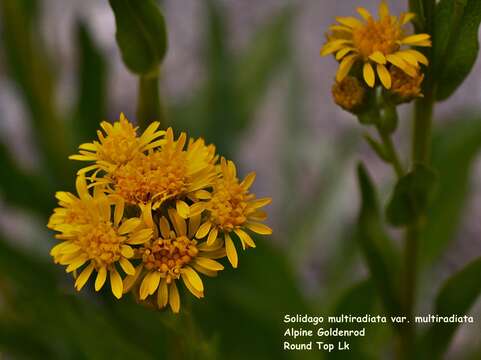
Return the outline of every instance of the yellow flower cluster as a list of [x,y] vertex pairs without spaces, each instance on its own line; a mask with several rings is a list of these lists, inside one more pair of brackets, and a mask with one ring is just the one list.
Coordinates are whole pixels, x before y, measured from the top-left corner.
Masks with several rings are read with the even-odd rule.
[[[355,74],[370,88],[375,87],[378,79],[383,87],[400,96],[421,96],[420,85],[422,81],[421,65],[428,65],[428,59],[419,51],[410,47],[431,47],[430,34],[406,34],[404,27],[416,16],[412,13],[405,13],[398,17],[392,15],[386,3],[382,1],[379,7],[379,19],[375,19],[369,11],[359,6],[357,10],[362,19],[351,17],[336,17],[337,24],[331,26],[327,37],[327,41],[321,50],[321,56],[333,54],[339,63],[336,78],[337,102],[350,103],[347,99],[351,96],[352,90],[346,94],[346,100],[340,98],[339,88],[346,88],[345,82],[349,74]],[[399,83],[400,79],[410,83],[405,86]],[[399,72],[404,74],[407,76],[400,76]],[[404,88],[410,88],[406,93]],[[355,107],[361,105],[356,103]],[[417,88],[413,89],[414,84]]]
[[218,156],[213,145],[206,145],[203,139],[188,139],[184,132],[176,140],[172,129],[159,130],[159,123],[152,123],[139,137],[136,128],[121,113],[119,121],[112,124],[102,121],[97,141],[80,145],[78,154],[69,158],[94,163],[78,171],[76,183],[77,196],[67,192],[56,192],[60,207],[56,208],[47,226],[58,232],[55,237],[61,241],[50,250],[55,262],[67,266],[66,271],[74,273],[76,290],[81,290],[95,270],[95,291],[101,290],[109,275],[112,293],[118,298],[131,290],[142,301],[153,295],[159,309],[169,304],[173,312],[180,311],[180,298],[177,283],[180,278],[187,289],[199,299],[204,296],[204,286],[200,274],[214,276],[225,267],[217,259],[227,257],[234,269],[238,264],[238,256],[233,237],[238,239],[243,249],[256,246],[248,231],[265,235],[271,234],[272,230],[261,222],[267,217],[260,209],[271,202],[270,198],[257,199],[249,190],[255,178],[255,173],[249,173],[243,181],[239,180],[234,163]]

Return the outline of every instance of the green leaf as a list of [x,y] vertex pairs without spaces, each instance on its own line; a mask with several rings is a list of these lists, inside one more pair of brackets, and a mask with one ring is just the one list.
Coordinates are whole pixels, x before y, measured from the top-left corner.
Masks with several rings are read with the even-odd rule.
[[398,270],[399,268],[399,259],[391,241],[385,232],[383,226],[374,186],[364,166],[361,163],[358,168],[358,179],[361,192],[362,202],[358,223],[359,229],[359,239],[361,243],[361,247],[373,280],[377,287],[383,301],[386,311],[391,314],[400,314],[400,306],[396,292],[399,278]]
[[[437,295],[435,309],[435,314],[442,316],[450,316],[454,314],[460,316],[465,316],[481,294],[481,283],[479,279],[481,272],[481,257],[469,264],[449,278],[444,284]],[[428,330],[423,340],[424,349],[429,355],[430,360],[440,358],[443,353],[448,347],[453,336],[460,323],[445,323],[441,322],[432,324]]]
[[167,33],[166,26],[163,14],[154,0],[108,0],[111,6],[115,16],[116,24],[116,38],[124,63],[133,73],[140,74],[146,74],[157,71],[158,67],[164,58],[167,50]]
[[428,167],[420,164],[416,164],[413,170],[399,180],[395,187],[394,192],[386,210],[386,216],[388,221],[395,226],[401,226],[410,224],[424,214],[432,198],[434,191],[434,187],[436,184],[436,174]]
[[476,60],[479,48],[478,35],[478,30],[481,20],[481,2],[478,0],[442,0],[437,6],[435,18],[435,27],[433,48],[434,54],[433,73],[436,78],[437,85],[436,96],[439,101],[444,100],[451,96],[454,92],[463,82],[470,72]]
[[481,118],[471,116],[458,117],[440,128],[434,133],[433,140],[432,164],[438,174],[438,185],[432,203],[427,212],[428,221],[421,236],[423,240],[420,244],[421,263],[427,264],[439,256],[456,234],[465,206],[470,187],[469,182],[474,162],[481,147]]
[[72,122],[72,127],[75,139],[77,144],[92,140],[95,136],[100,122],[105,119],[106,113],[107,71],[105,61],[103,55],[96,45],[85,23],[79,22],[76,28],[76,33],[79,61],[79,92],[76,110]]

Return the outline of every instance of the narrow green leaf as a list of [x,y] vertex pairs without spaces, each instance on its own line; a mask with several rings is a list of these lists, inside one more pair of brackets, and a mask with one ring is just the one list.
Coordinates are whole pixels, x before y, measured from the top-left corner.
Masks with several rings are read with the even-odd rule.
[[399,180],[395,187],[393,194],[386,210],[386,216],[388,221],[395,226],[401,226],[410,224],[424,214],[432,198],[434,192],[434,188],[436,184],[436,174],[428,167],[420,164],[416,164],[413,170]]
[[[475,302],[481,294],[481,282],[478,280],[481,273],[481,257],[469,264],[449,278],[444,284],[437,295],[435,309],[435,314],[448,317],[452,315],[463,316],[467,314]],[[429,358],[434,359],[440,358],[443,353],[448,347],[454,335],[460,324],[456,322],[454,323],[447,323],[441,322],[432,324],[428,330],[423,340],[426,353],[430,354]]]
[[164,17],[160,9],[154,0],[108,0],[111,6],[115,16],[116,24],[116,38],[124,63],[133,73],[140,74],[147,74],[156,71],[164,58],[167,50],[167,32]]
[[[436,96],[438,101],[444,100],[451,96],[454,92],[463,82],[470,72],[476,60],[479,48],[478,35],[478,31],[481,20],[481,2],[478,0],[442,0],[437,7],[435,22],[436,26],[434,37],[434,49],[435,53],[434,74],[437,87]],[[439,62],[435,61],[439,58]]]
[[373,184],[364,166],[361,163],[358,168],[358,179],[361,192],[362,202],[358,223],[359,229],[359,239],[361,243],[361,247],[373,280],[378,288],[386,310],[390,314],[400,314],[400,306],[396,292],[396,289],[399,282],[398,272],[399,266],[399,260],[395,249],[392,242],[386,234],[382,224],[381,217],[376,194]]
[[469,191],[469,181],[475,159],[481,147],[481,119],[473,116],[462,116],[451,121],[436,131],[433,137],[432,163],[438,174],[438,185],[431,205],[428,210],[427,215],[430,220],[426,224],[422,236],[423,240],[420,244],[421,263],[427,264],[440,255],[454,237],[459,226]]
[[101,121],[105,119],[106,113],[106,106],[107,72],[105,60],[100,50],[96,45],[86,25],[82,22],[78,22],[76,28],[76,34],[78,50],[79,62],[78,76],[79,80],[79,91],[77,105],[72,123],[72,127],[75,139],[78,144],[91,140],[95,135]]

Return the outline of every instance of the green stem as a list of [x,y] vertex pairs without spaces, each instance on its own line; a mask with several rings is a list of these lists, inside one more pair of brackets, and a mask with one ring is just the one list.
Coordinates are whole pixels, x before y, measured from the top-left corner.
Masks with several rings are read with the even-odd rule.
[[[405,313],[410,321],[403,330],[402,349],[403,357],[409,359],[413,357],[415,342],[415,328],[413,320],[414,314],[417,283],[418,252],[423,216],[421,215],[412,225],[408,226],[405,233],[404,266],[404,277],[403,281],[404,289],[403,293],[404,297],[403,303]],[[427,165],[429,164],[431,143],[431,132],[434,101],[433,91],[431,90],[426,93],[424,98],[417,101],[415,106],[413,132],[412,161],[413,165],[418,163]]]
[[415,104],[415,106],[413,136],[412,156],[413,164],[418,163],[422,163],[426,164],[429,162],[431,142],[431,132],[433,109],[434,100],[432,90],[422,99],[418,100]]
[[391,161],[389,162],[391,163],[396,174],[398,178],[401,178],[404,174],[404,170],[402,165],[398,154],[392,141],[392,139],[390,135],[385,133],[380,129],[378,127],[378,131],[382,141],[385,149]]
[[139,126],[143,131],[152,121],[159,121],[162,129],[166,127],[166,119],[164,106],[160,98],[159,87],[159,77],[158,72],[154,74],[142,75],[139,78],[139,87],[137,111],[137,121]]

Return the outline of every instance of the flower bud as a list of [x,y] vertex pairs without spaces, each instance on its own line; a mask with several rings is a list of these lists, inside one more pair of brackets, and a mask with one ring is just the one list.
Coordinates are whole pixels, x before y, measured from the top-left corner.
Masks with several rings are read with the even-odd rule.
[[358,112],[362,107],[365,101],[366,95],[366,91],[365,89],[357,78],[351,76],[347,76],[340,82],[336,81],[332,88],[332,93],[335,103],[345,110],[354,113]]
[[422,90],[421,86],[424,78],[424,74],[418,69],[416,69],[416,75],[413,77],[407,74],[402,70],[394,66],[392,66],[390,70],[390,74],[392,79],[392,85],[390,90],[395,97],[395,102],[400,103],[410,102],[416,98],[423,97]]

